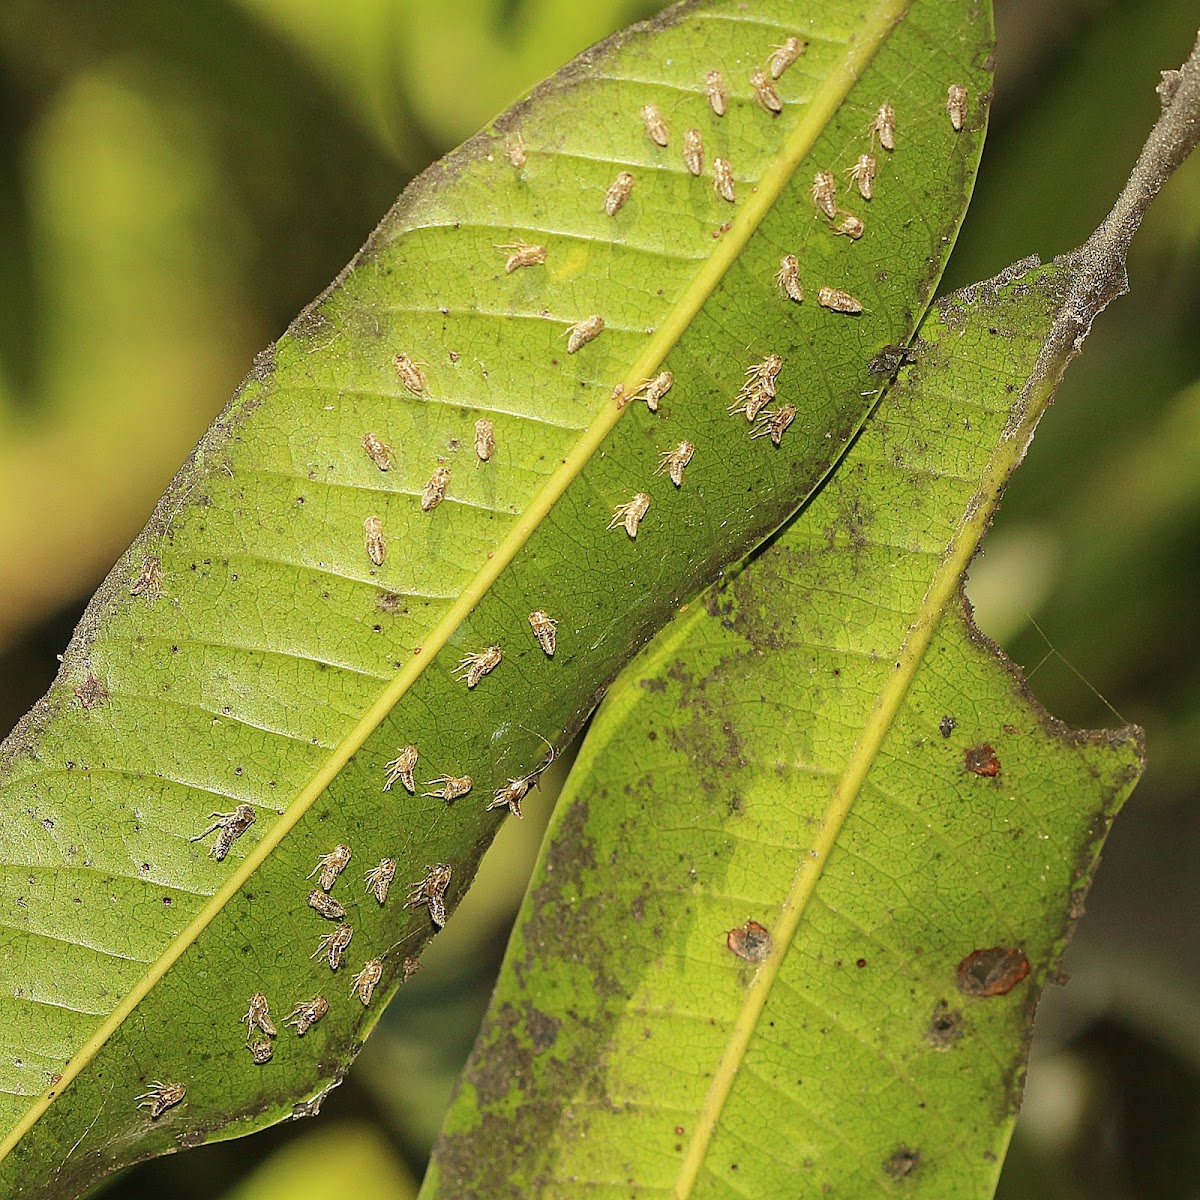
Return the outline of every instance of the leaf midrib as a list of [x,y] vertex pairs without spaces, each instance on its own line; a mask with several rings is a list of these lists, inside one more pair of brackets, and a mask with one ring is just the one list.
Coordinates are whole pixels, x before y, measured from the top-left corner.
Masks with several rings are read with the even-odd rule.
[[[393,678],[312,778],[211,898],[174,939],[66,1065],[56,1083],[34,1102],[0,1143],[0,1160],[4,1159],[94,1057],[167,972],[179,960],[308,811],[398,703],[515,558],[560,497],[583,470],[625,411],[608,402],[582,433],[580,439],[517,520],[485,564],[426,637],[411,659]],[[655,373],[721,282],[892,29],[907,12],[912,0],[878,0],[873,13],[862,21],[858,37],[849,43],[845,56],[810,99],[806,111],[749,197],[740,203],[736,215],[687,290],[665,316],[621,382],[630,391]],[[690,1145],[685,1166],[693,1156]]]

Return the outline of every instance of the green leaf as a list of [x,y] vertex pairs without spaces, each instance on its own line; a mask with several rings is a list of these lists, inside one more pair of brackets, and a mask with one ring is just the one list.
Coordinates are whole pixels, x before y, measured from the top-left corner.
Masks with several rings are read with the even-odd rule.
[[[0,756],[0,850],[4,894],[0,1186],[64,1198],[122,1164],[315,1111],[435,929],[428,906],[404,907],[407,891],[436,862],[452,866],[451,907],[501,817],[487,807],[507,779],[528,778],[583,721],[603,687],[681,601],[779,525],[816,486],[860,425],[881,381],[868,367],[880,348],[911,336],[957,231],[979,159],[989,88],[990,9],[952,0],[724,1],[684,4],[588,53],[411,186],[345,274],[265,356],[160,503],[154,519],[90,605],[52,690],[15,731]],[[752,363],[780,353],[779,400],[800,410],[778,449],[726,411]],[[330,927],[307,904],[312,866],[339,843],[352,847],[353,862],[333,891],[355,933],[340,974],[311,956]],[[784,112],[776,119],[756,103],[746,75],[794,30],[809,49],[777,82]],[[897,109],[895,152],[880,149],[874,200],[851,194],[843,172],[873,145],[868,126],[882,103]],[[736,177],[736,204],[682,169],[682,133],[702,129],[706,160],[728,157]],[[842,204],[867,222],[860,242],[836,234],[809,195],[816,169],[837,171]],[[213,818],[246,804],[257,818],[219,862],[196,839]],[[269,1063],[252,1062],[244,1022],[254,993],[265,993],[278,1031]],[[631,390],[666,364],[676,381],[656,414],[610,399],[615,383]],[[387,764],[408,744],[420,747],[416,794],[383,789]],[[698,447],[682,488],[655,474],[661,452],[687,439]],[[501,665],[471,689],[453,675],[461,657],[501,646]],[[615,507],[644,491],[652,502],[635,539],[608,527]],[[330,1003],[328,1017],[301,1038],[282,1019],[319,991]],[[773,281],[783,253],[798,254],[808,299],[797,305]],[[386,857],[399,864],[386,905],[365,893],[363,873]],[[155,1117],[137,1104],[159,1082],[186,1086],[186,1099]],[[384,975],[368,1008],[351,995],[349,978],[379,957]],[[637,177],[631,199],[614,217],[604,213],[604,193],[621,168]],[[544,244],[547,262],[506,273],[504,243]],[[538,647],[526,616],[542,608],[559,622],[555,656]],[[729,113],[716,118],[703,94],[706,70],[725,70]],[[947,81],[962,82],[972,100],[959,133],[945,117]],[[665,149],[648,140],[638,112],[657,103],[673,132]],[[860,317],[817,305],[820,286],[838,287],[863,301]],[[597,313],[605,332],[571,355],[563,331]],[[444,502],[425,512],[418,500],[436,466],[450,468]],[[474,789],[448,806],[428,780],[468,774]],[[425,387],[409,391],[392,363],[398,353],[424,363]],[[494,421],[496,453],[479,463],[472,442],[477,418]],[[387,554],[373,564],[364,541],[364,521],[381,518]],[[393,448],[386,471],[362,448],[369,432]],[[519,133],[525,165],[509,165]]]
[[767,550],[676,618],[611,688],[561,798],[481,1035],[437,1147],[422,1196],[589,1196],[655,1191],[675,1197],[890,1194],[894,1185],[928,1197],[990,1197],[1014,1122],[1034,1008],[1078,915],[1110,820],[1141,771],[1139,731],[1074,734],[1046,714],[962,609],[959,580],[1050,395],[1063,359],[1040,357],[1073,275],[1070,267],[1037,268],[1033,262],[951,298],[923,321],[915,355],[831,480]]

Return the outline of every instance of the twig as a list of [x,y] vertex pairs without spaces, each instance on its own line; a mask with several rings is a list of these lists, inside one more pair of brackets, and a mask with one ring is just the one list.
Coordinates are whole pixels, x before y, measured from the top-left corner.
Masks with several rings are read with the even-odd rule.
[[1200,34],[1191,54],[1179,71],[1164,72],[1158,90],[1164,109],[1151,131],[1126,184],[1108,215],[1083,246],[1056,263],[1072,270],[1072,280],[1060,314],[1045,347],[1064,359],[1058,371],[1081,345],[1094,319],[1111,301],[1127,292],[1126,256],[1132,240],[1150,204],[1164,184],[1200,141]]

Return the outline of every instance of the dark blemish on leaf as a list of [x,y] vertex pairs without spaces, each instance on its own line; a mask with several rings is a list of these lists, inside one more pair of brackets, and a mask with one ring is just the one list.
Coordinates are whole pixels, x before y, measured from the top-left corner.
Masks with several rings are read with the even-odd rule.
[[992,997],[1006,994],[1029,975],[1030,964],[1023,951],[1018,948],[993,947],[974,951],[962,960],[957,967],[957,986],[964,994],[977,997]]
[[106,687],[93,673],[89,671],[83,683],[74,688],[74,693],[81,707],[85,710],[90,711],[98,706],[110,696]]
[[1000,761],[991,745],[986,743],[979,746],[966,749],[964,753],[964,763],[967,770],[979,776],[991,778],[999,775],[1001,767]]
[[301,342],[310,342],[326,339],[332,327],[330,320],[321,309],[322,296],[303,309],[288,327],[287,334]]
[[535,1054],[541,1054],[555,1045],[561,1025],[560,1020],[531,1006],[526,1013],[525,1026],[531,1040]]
[[865,958],[858,958],[855,963],[856,967],[860,969],[865,968],[868,964],[868,960]]
[[919,1151],[913,1150],[907,1147],[900,1147],[882,1165],[885,1173],[894,1179],[898,1180],[907,1177],[916,1171],[921,1165],[921,1157]]
[[943,738],[949,739],[957,724],[956,719],[950,715],[944,715],[939,722],[939,730]]
[[946,1050],[963,1036],[963,1018],[960,1010],[952,1009],[943,998],[935,1005],[925,1039],[929,1045],[939,1050]]
[[768,929],[757,922],[749,919],[744,926],[729,930],[727,934],[727,947],[734,954],[747,961],[759,963],[767,958],[771,949],[771,937]]
[[916,360],[916,351],[912,348],[900,345],[887,345],[876,355],[871,359],[867,370],[872,374],[889,377],[894,377],[901,367]]

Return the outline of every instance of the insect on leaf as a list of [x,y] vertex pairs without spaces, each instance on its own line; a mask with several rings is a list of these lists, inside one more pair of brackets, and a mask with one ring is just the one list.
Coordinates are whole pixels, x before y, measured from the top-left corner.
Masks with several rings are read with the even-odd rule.
[[[9,912],[0,939],[6,997],[0,1011],[0,1187],[61,1200],[125,1163],[314,1111],[458,898],[506,807],[492,804],[509,780],[527,779],[581,724],[602,688],[683,600],[780,525],[815,488],[859,428],[883,381],[869,367],[882,346],[907,341],[930,299],[970,194],[986,120],[991,19],[986,5],[949,0],[714,0],[686,3],[589,51],[412,184],[340,279],[264,354],[89,607],[51,691],[10,737],[0,757],[0,853]],[[872,145],[872,114],[895,105],[895,148],[880,161],[870,212],[842,191],[866,224],[860,240],[839,236],[809,195],[817,169],[843,174]],[[753,366],[780,357],[769,398],[797,413],[778,445],[729,411]],[[384,904],[345,874],[310,908],[313,863],[345,845],[356,865],[395,861],[395,886]],[[288,1025],[252,1056],[242,1023],[247,996],[261,993],[281,1016],[324,996],[329,1010],[302,1035]],[[790,252],[811,295],[828,285],[858,299],[860,314],[781,296],[774,277]],[[781,111],[760,104],[746,72],[794,35],[808,43],[771,84]],[[961,133],[945,119],[945,80],[961,81],[971,97]],[[157,1115],[137,1105],[157,1081],[184,1085],[186,1096]],[[609,525],[618,506],[641,494],[650,499],[633,536]],[[500,658],[469,687],[454,676],[465,657],[495,647]],[[701,129],[707,164],[697,178],[681,157],[685,128]],[[695,446],[681,483],[655,472],[666,449]],[[422,905],[396,900],[444,867],[446,883]],[[553,614],[553,654],[532,634],[525,613]],[[635,180],[620,209],[606,212],[606,194],[621,171]],[[545,248],[544,263],[506,270],[517,245]],[[382,964],[366,1000],[349,985],[375,959]],[[712,160],[729,163],[729,200],[713,191]],[[710,104],[712,70],[723,71],[723,116]],[[613,389],[656,402],[618,405]]]

